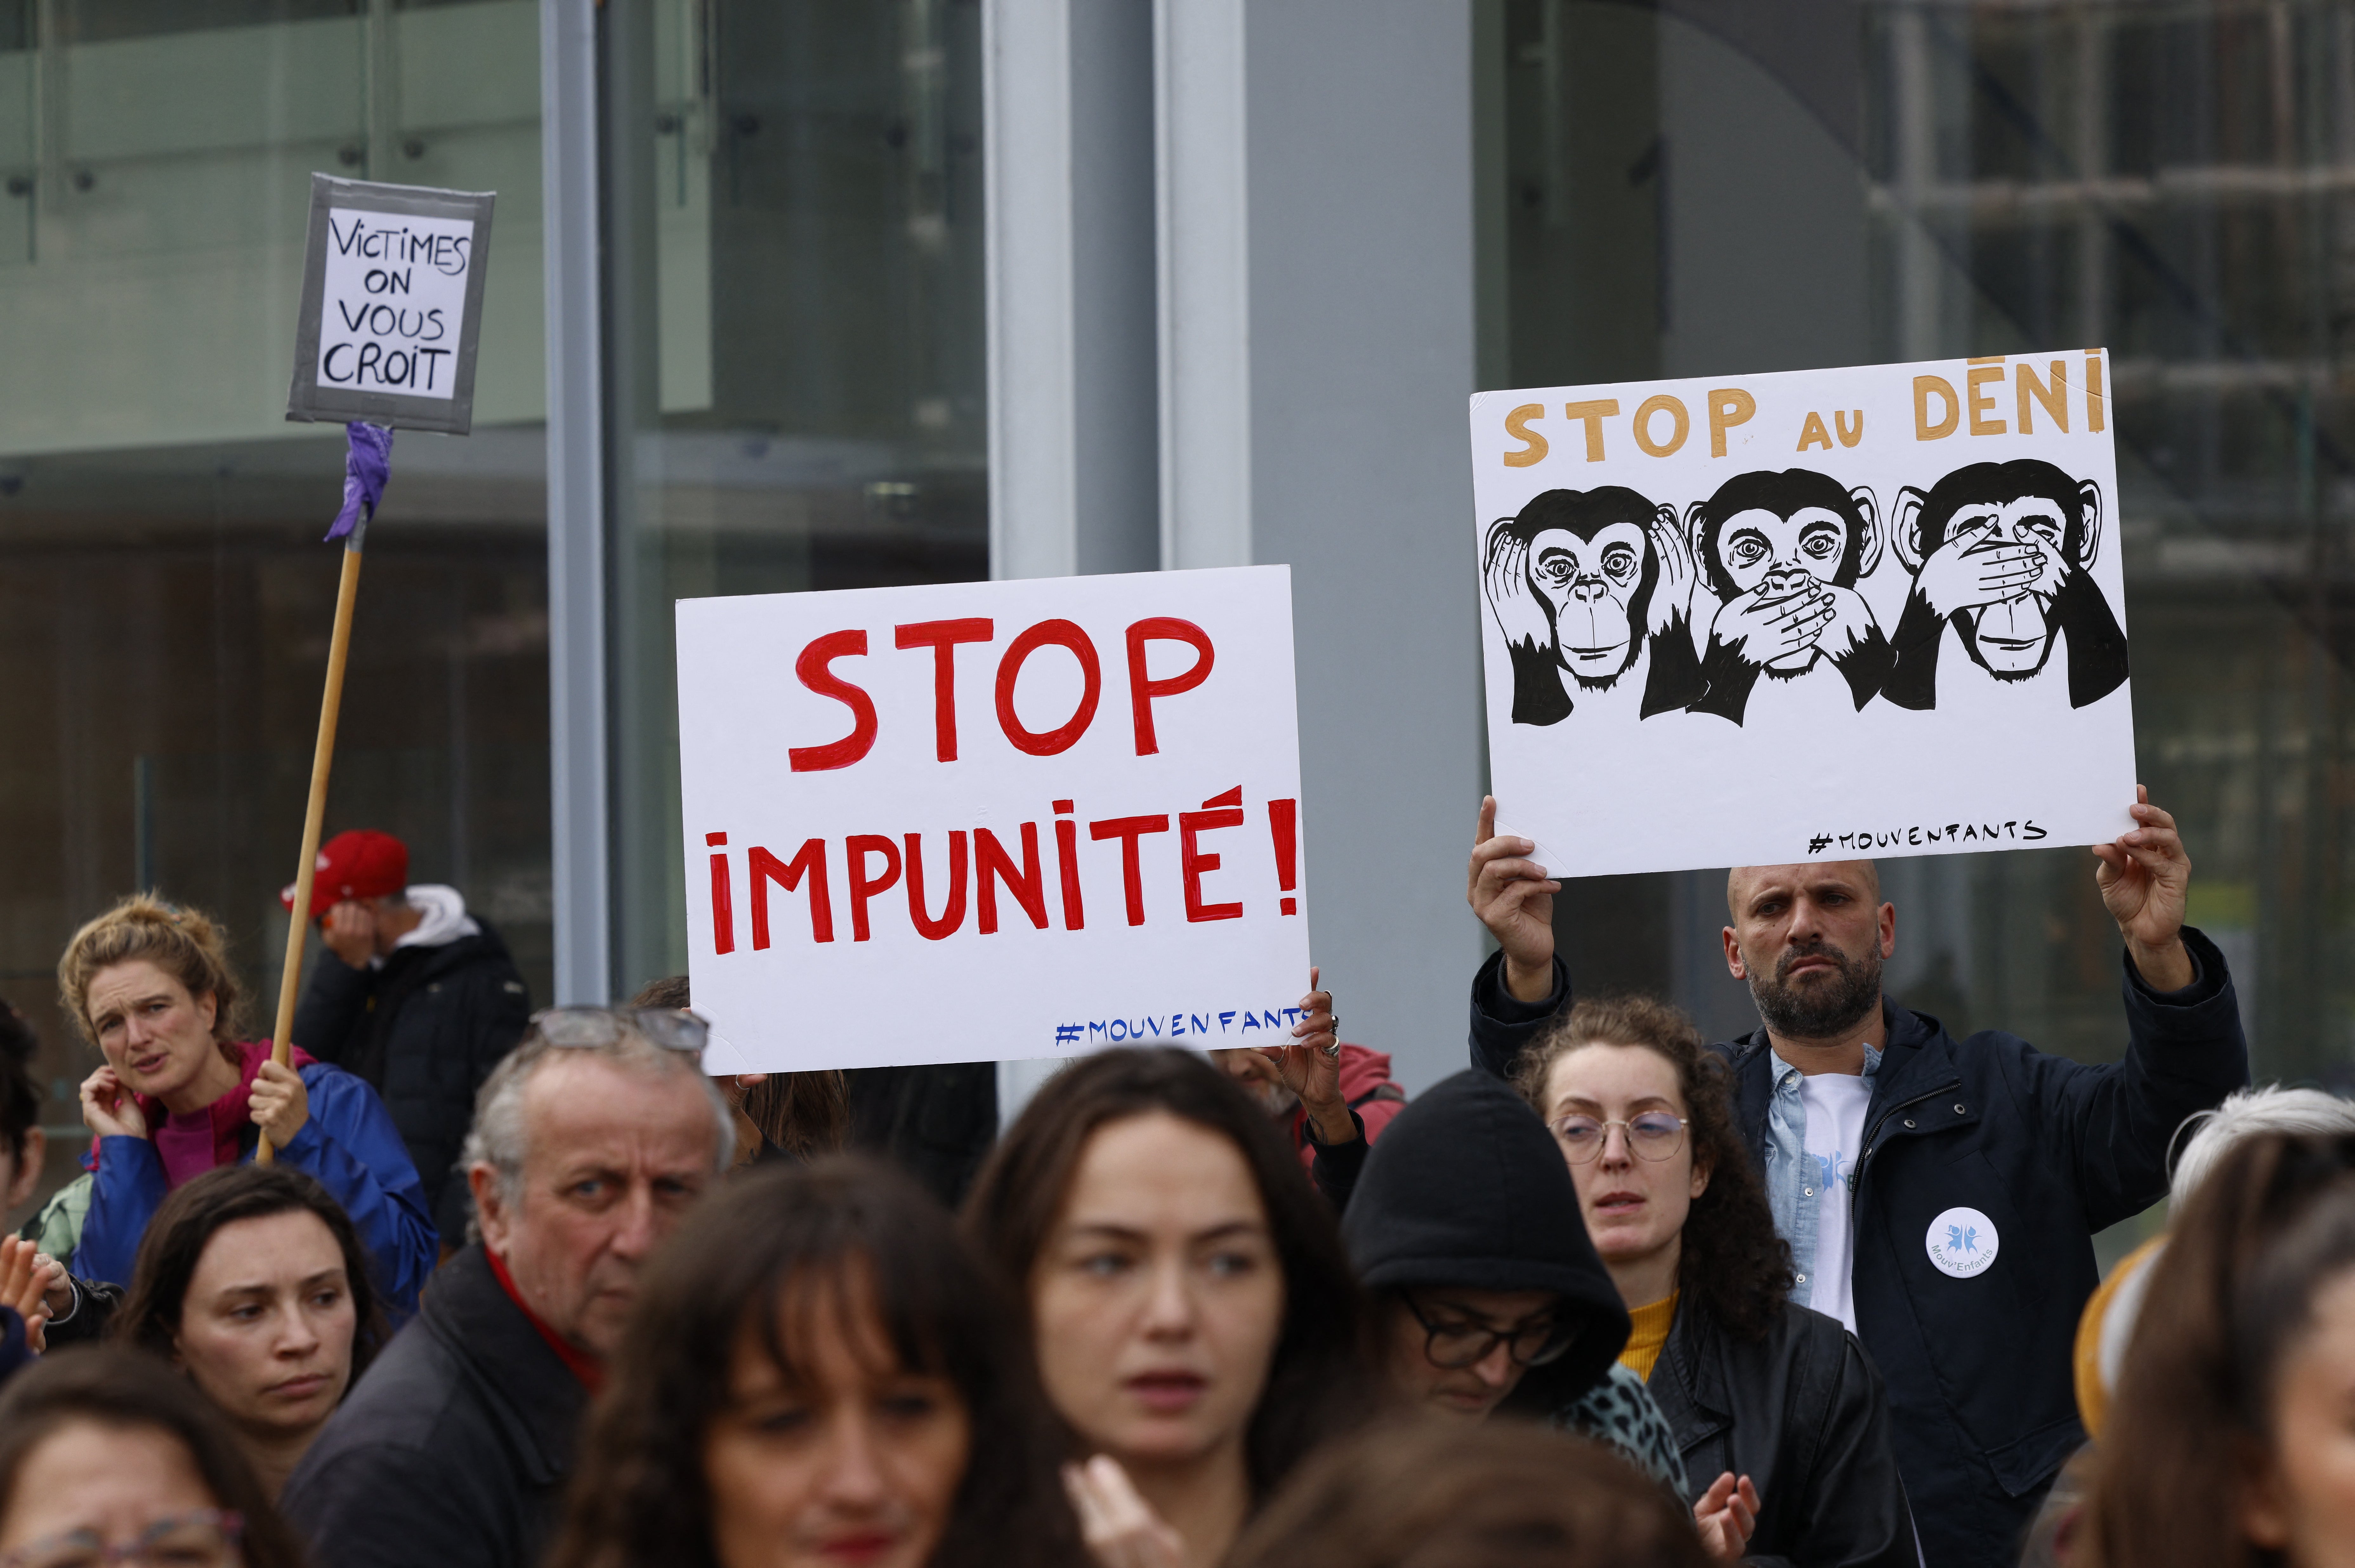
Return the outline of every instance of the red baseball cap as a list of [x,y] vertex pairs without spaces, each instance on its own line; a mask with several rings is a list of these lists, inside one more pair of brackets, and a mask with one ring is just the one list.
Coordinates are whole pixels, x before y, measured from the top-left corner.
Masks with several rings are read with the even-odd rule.
[[[340,833],[322,846],[315,863],[310,918],[315,922],[339,901],[393,896],[407,888],[408,853],[401,841],[388,834],[362,829]],[[296,890],[291,884],[280,892],[282,905],[292,912]]]

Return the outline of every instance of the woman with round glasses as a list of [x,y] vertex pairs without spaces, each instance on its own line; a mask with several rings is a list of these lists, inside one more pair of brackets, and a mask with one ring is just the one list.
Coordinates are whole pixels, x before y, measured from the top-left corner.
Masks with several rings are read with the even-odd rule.
[[13,1380],[0,1401],[0,1568],[112,1568],[123,1563],[155,1568],[303,1568],[302,1548],[273,1509],[245,1453],[201,1393],[159,1361],[141,1352],[117,1348],[90,1348],[55,1356]]
[[1521,1059],[1515,1084],[1545,1121],[1567,1159],[1588,1233],[1628,1309],[1634,1326],[1621,1361],[1639,1372],[1677,1436],[1695,1500],[1730,1476],[1752,1481],[1759,1499],[1748,1555],[1812,1564],[1910,1566],[1917,1562],[1910,1517],[1893,1457],[1881,1380],[1859,1343],[1834,1319],[1788,1302],[1792,1265],[1736,1127],[1723,1069],[1681,1011],[1645,997],[1582,1001]]

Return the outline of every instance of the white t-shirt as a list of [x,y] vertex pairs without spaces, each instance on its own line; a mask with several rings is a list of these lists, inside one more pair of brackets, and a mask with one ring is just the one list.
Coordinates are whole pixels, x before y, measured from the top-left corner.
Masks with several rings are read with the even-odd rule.
[[1804,1299],[1814,1309],[1838,1319],[1852,1334],[1856,1328],[1851,1286],[1850,1203],[1856,1159],[1860,1152],[1872,1082],[1860,1075],[1817,1073],[1804,1077],[1801,1089],[1806,1117],[1806,1148],[1812,1166],[1805,1177],[1806,1191],[1818,1205],[1813,1272]]

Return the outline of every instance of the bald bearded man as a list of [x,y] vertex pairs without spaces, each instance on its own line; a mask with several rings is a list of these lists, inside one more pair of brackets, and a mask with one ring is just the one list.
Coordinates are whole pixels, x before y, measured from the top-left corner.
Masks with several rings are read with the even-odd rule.
[[[2099,1279],[2091,1236],[2165,1196],[2169,1140],[2183,1120],[2248,1082],[2248,1054],[2223,955],[2184,920],[2190,863],[2172,818],[2138,789],[2132,830],[2094,849],[2097,886],[2124,941],[2125,1060],[2094,1066],[2041,1052],[2016,1035],[1987,1029],[1961,1040],[1881,993],[1881,965],[1896,952],[1897,921],[1871,861],[1736,868],[1729,876],[1724,951],[1730,973],[1748,983],[1764,1028],[1712,1048],[1730,1070],[1742,1132],[1765,1179],[1777,1232],[1793,1250],[1796,1300],[1843,1320],[1863,1343],[1885,1381],[1898,1458],[1927,1568],[2007,1568],[2061,1462],[2085,1439],[2073,1402],[2072,1348],[2079,1315]],[[1469,873],[1468,901],[1500,944],[1473,982],[1471,1046],[1474,1065],[1500,1075],[1572,1001],[1569,972],[1553,948],[1551,881],[1529,840],[1496,835],[1494,800],[1484,802]]]

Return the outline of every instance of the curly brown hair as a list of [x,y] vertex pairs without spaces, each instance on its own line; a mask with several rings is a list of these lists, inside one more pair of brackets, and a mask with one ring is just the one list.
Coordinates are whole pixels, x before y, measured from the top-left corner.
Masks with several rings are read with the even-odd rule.
[[1734,1120],[1729,1074],[1722,1060],[1708,1050],[1689,1017],[1672,1005],[1644,996],[1581,999],[1522,1054],[1514,1070],[1513,1087],[1544,1117],[1547,1086],[1555,1062],[1577,1049],[1598,1043],[1650,1050],[1675,1068],[1696,1165],[1709,1178],[1704,1192],[1694,1200],[1683,1229],[1678,1285],[1683,1300],[1700,1302],[1735,1339],[1762,1339],[1783,1312],[1795,1280],[1789,1247],[1776,1233],[1763,1186]]
[[87,1009],[88,989],[99,972],[121,963],[150,962],[183,986],[193,998],[210,995],[216,1006],[211,1033],[228,1055],[238,1034],[242,992],[229,956],[226,933],[218,923],[200,911],[169,902],[151,891],[127,895],[107,912],[86,923],[74,934],[58,965],[60,1006],[88,1042],[98,1044]]

